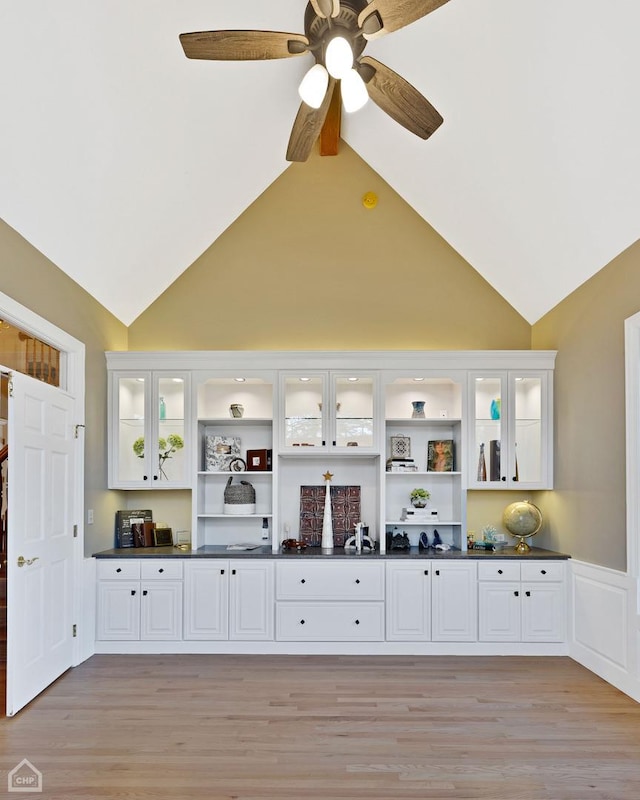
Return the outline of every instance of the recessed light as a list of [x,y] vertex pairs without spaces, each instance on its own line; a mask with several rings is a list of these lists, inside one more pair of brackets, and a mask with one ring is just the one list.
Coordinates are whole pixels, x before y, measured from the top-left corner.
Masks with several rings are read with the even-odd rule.
[[347,381],[348,380],[350,382],[356,382],[360,379],[357,377],[348,377]]
[[302,382],[309,382],[311,379],[308,377],[301,377],[298,379]]
[[242,377],[236,377],[234,380],[237,382],[245,382],[246,380],[246,378]]
[[412,379],[416,382],[421,382],[425,380],[424,377],[415,377]]

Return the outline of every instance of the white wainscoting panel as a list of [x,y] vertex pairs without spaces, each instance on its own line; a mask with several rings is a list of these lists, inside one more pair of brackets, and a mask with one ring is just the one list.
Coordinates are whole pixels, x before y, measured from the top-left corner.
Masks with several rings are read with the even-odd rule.
[[640,702],[640,683],[638,671],[639,652],[636,604],[636,581],[624,573],[571,559],[569,563],[571,568],[571,598],[570,607],[572,611],[570,649],[571,657],[636,700]]

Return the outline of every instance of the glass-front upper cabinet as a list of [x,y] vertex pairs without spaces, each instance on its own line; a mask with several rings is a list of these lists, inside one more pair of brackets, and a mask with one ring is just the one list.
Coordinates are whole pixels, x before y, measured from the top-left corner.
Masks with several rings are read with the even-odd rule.
[[550,415],[552,386],[549,372],[510,371],[505,373],[476,372],[469,375],[470,412],[469,487],[487,489],[541,489],[552,488],[553,477],[552,460],[552,420]]
[[189,487],[189,453],[190,447],[188,422],[190,377],[187,373],[144,372],[110,372],[110,413],[112,422],[109,458],[109,488],[128,488],[171,489]]
[[282,450],[311,453],[341,450],[357,453],[374,451],[377,445],[375,425],[377,390],[377,380],[371,375],[357,372],[343,373],[309,372],[281,375],[281,395],[283,407]]

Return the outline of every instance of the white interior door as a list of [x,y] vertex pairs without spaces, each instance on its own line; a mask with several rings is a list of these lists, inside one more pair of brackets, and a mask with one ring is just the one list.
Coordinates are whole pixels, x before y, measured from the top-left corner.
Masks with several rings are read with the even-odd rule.
[[73,657],[74,475],[77,444],[73,419],[74,399],[64,391],[15,372],[11,376],[8,435],[9,449],[7,662],[7,715],[13,715],[71,666]]

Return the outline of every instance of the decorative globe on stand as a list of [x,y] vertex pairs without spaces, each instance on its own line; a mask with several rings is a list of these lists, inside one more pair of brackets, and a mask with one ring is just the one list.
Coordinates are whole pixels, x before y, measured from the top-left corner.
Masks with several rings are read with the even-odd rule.
[[542,526],[543,520],[542,514],[539,508],[528,501],[518,501],[507,506],[503,513],[503,523],[506,529],[514,536],[519,537],[519,542],[515,548],[516,552],[521,553],[529,552],[531,548],[523,539],[533,536],[538,533]]

